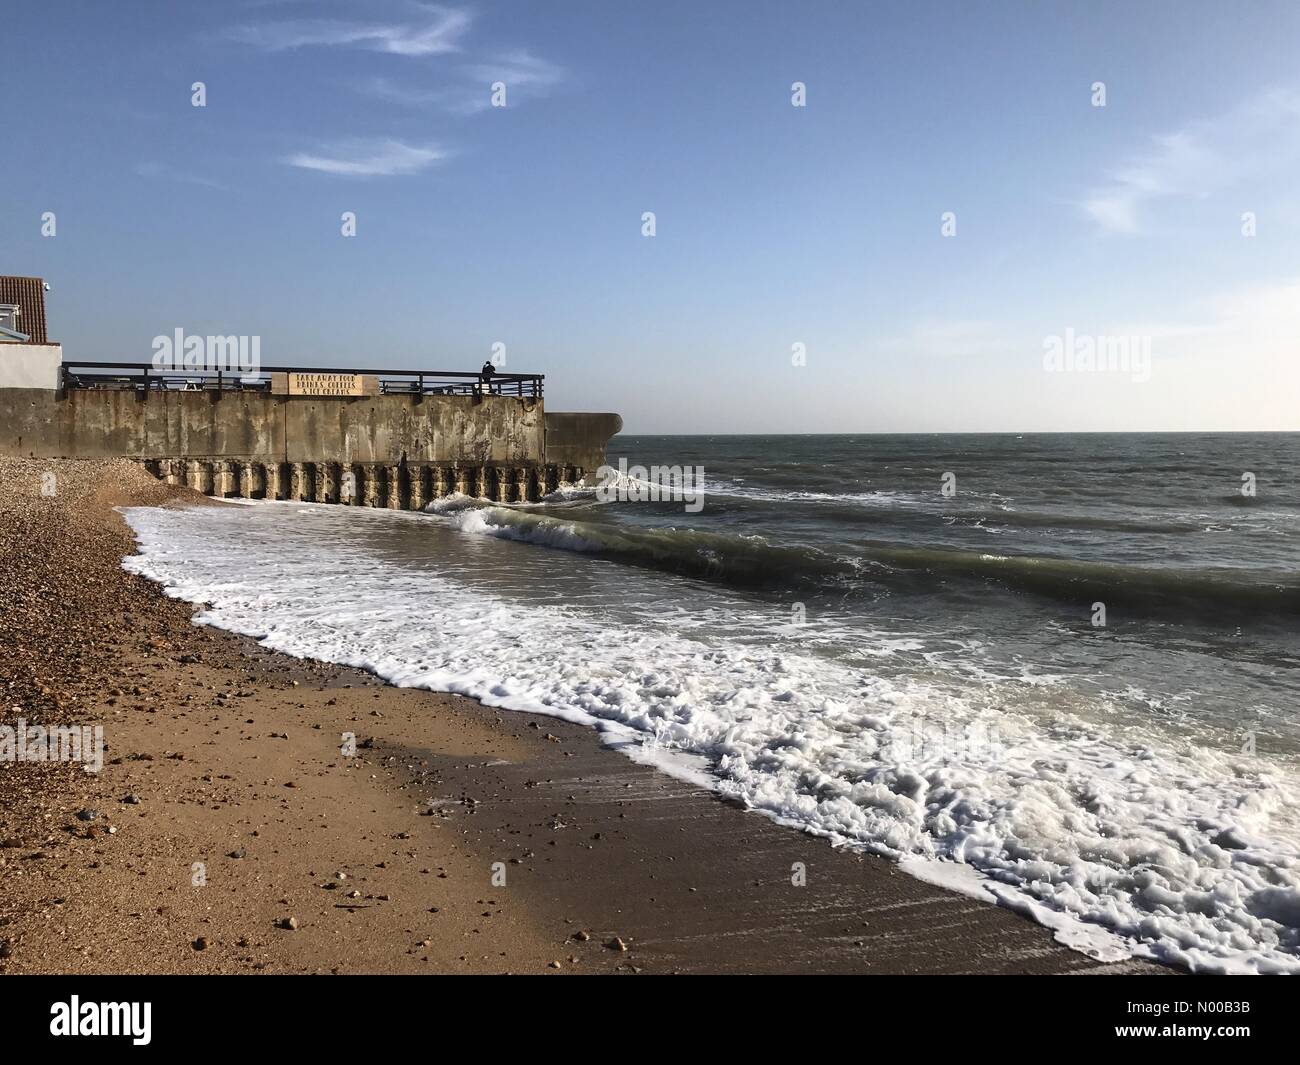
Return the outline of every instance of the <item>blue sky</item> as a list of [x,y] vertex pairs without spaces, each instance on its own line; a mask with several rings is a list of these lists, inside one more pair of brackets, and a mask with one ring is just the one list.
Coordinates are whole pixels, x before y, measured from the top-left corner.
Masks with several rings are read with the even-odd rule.
[[[260,335],[266,363],[475,369],[500,341],[509,371],[546,373],[549,408],[619,410],[633,432],[813,432],[1300,428],[1300,67],[1300,6],[1290,3],[1014,3],[542,2],[434,6],[410,2],[48,3],[8,12],[0,78],[9,140],[0,162],[0,270],[48,279],[51,331],[71,358],[149,358],[153,336],[174,331]],[[1045,344],[1064,335],[1143,340],[1151,372],[1046,372]],[[340,235],[342,212],[356,212],[357,236]],[[506,84],[506,107],[489,106],[496,81]],[[806,84],[806,107],[790,104],[795,81]],[[206,84],[206,107],[191,106],[196,81]],[[56,236],[41,235],[43,213],[55,213]],[[956,214],[956,235],[941,235],[943,213]],[[655,212],[656,235],[642,236],[645,211]],[[1094,82],[1105,83],[1106,106],[1094,107]]]

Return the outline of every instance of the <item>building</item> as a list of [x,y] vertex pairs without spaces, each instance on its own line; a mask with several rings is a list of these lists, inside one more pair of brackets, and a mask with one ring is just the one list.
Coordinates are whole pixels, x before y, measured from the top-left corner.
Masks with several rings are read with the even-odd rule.
[[0,275],[0,342],[15,342],[41,344],[48,344],[44,295],[47,287],[41,278]]
[[45,293],[48,287],[42,279],[33,277],[0,275],[0,387],[54,389],[59,385],[62,350],[60,343],[49,342],[45,310]]

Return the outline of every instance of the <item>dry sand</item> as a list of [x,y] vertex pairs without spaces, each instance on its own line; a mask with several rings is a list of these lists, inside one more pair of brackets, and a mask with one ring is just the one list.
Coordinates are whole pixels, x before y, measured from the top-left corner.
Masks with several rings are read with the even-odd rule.
[[[1165,971],[1141,964],[1104,965],[1054,944],[1048,932],[1006,911],[915,881],[882,860],[842,851],[630,762],[585,729],[547,718],[496,711],[459,697],[392,688],[359,671],[269,654],[250,640],[193,625],[190,609],[119,567],[134,545],[117,505],[222,505],[155,480],[134,462],[0,461],[0,721],[103,724],[109,750],[98,776],[71,765],[0,763],[0,971],[13,973],[698,972],[1051,973]],[[339,750],[349,731],[360,744],[354,757]],[[806,887],[791,883],[795,862],[806,867]]]

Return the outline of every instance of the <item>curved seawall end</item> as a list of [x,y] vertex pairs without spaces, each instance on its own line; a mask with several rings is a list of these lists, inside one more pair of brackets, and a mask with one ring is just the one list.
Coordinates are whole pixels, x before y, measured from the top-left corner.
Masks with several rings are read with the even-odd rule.
[[599,467],[605,463],[606,449],[610,439],[622,430],[623,421],[620,415],[612,413],[572,412],[546,412],[545,417],[545,450],[547,463],[573,466],[586,471],[586,477],[591,478]]

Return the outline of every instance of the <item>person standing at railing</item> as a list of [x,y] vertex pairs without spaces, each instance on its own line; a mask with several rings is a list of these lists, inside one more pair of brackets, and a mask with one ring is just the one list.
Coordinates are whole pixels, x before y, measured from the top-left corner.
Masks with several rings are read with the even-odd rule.
[[495,372],[495,367],[490,360],[485,362],[480,372],[481,392],[488,393],[492,392],[491,385],[492,378]]

